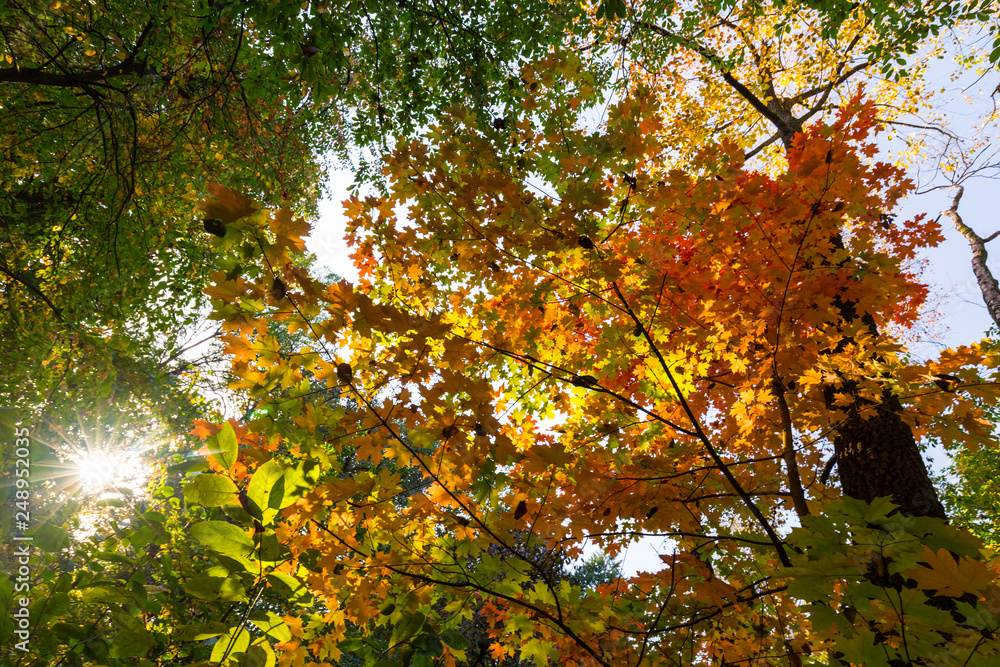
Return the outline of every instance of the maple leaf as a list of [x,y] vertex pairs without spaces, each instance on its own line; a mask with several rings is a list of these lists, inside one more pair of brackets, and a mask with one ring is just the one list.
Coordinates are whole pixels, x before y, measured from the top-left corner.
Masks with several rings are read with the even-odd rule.
[[502,660],[507,654],[507,649],[501,644],[497,642],[492,642],[489,647],[490,656],[495,660]]
[[954,597],[960,597],[968,593],[979,594],[996,581],[997,575],[986,562],[965,556],[957,557],[946,549],[942,548],[935,551],[927,548],[921,556],[922,563],[917,567],[908,571],[905,575],[915,580],[919,588],[926,590],[934,590],[936,594]]
[[537,639],[530,639],[521,646],[519,650],[521,657],[531,660],[535,665],[547,665],[553,653],[553,647]]
[[210,219],[220,220],[224,223],[232,223],[253,213],[256,209],[252,201],[244,196],[232,191],[218,183],[209,183],[208,191],[212,198],[199,203],[199,207],[206,215]]
[[190,434],[203,439],[217,432],[218,427],[205,420],[196,420]]

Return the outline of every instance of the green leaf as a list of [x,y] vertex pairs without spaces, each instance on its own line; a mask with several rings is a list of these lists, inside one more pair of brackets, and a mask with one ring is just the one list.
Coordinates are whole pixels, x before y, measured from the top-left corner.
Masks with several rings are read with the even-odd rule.
[[241,505],[233,504],[227,504],[222,507],[222,511],[230,521],[238,525],[249,527],[254,525],[257,521],[252,514],[246,511]]
[[231,575],[249,574],[256,577],[260,572],[260,565],[242,556],[218,554],[219,565]]
[[266,650],[262,645],[254,645],[249,647],[241,658],[238,663],[240,667],[270,667],[274,665],[275,659],[273,652]]
[[210,659],[212,662],[221,662],[223,659],[244,653],[249,646],[250,640],[249,632],[244,627],[233,627],[220,637],[214,646]]
[[112,658],[121,658],[138,657],[146,655],[156,644],[155,640],[147,631],[143,630],[135,631],[130,630],[119,633],[112,642],[110,654]]
[[303,460],[284,470],[284,494],[280,505],[282,509],[290,505],[303,495],[306,491],[314,486],[321,474],[321,466],[313,460]]
[[273,612],[266,612],[266,616],[262,619],[258,618],[249,619],[263,632],[274,639],[279,642],[286,642],[291,641],[292,636],[289,628],[283,619]]
[[547,665],[552,651],[552,646],[533,637],[523,644],[520,649],[520,654],[522,659],[531,659],[535,665]]
[[151,525],[156,524],[161,526],[167,522],[167,518],[162,512],[151,510],[142,514],[139,518]]
[[214,437],[214,443],[209,439],[209,451],[217,460],[224,469],[229,470],[235,463],[238,457],[238,440],[231,424],[227,422],[223,425],[221,429]]
[[267,575],[267,580],[276,591],[280,594],[287,597],[289,601],[296,603],[307,601],[311,596],[303,583],[294,577],[288,574],[275,572]]
[[192,460],[183,462],[169,466],[167,469],[167,474],[181,474],[201,472],[210,469],[209,463],[204,457]]
[[175,630],[178,641],[201,641],[219,636],[227,631],[229,625],[216,621],[209,621],[201,624],[191,624],[178,626]]
[[811,604],[803,607],[808,614],[813,626],[818,630],[825,632],[832,631],[833,633],[842,634],[850,631],[850,623],[844,615],[831,608],[828,604]]
[[239,581],[231,578],[214,577],[206,575],[200,575],[182,583],[184,590],[196,597],[207,600],[241,601],[246,599],[245,589]]
[[155,646],[155,640],[145,628],[143,620],[135,615],[122,611],[117,611],[112,614],[113,624],[121,630],[112,643],[111,652],[112,657],[122,658],[143,656]]
[[207,507],[218,507],[234,501],[238,496],[238,490],[235,484],[227,477],[210,473],[198,475],[184,489],[185,498],[190,502],[200,504]]
[[876,644],[874,634],[870,632],[862,632],[850,637],[839,637],[834,644],[835,649],[843,654],[845,659],[851,663],[868,667],[887,667],[886,650],[884,644]]
[[454,629],[447,629],[441,633],[440,638],[446,645],[453,649],[460,651],[467,650],[469,645],[468,641],[464,635]]
[[419,644],[426,653],[434,657],[440,656],[443,652],[444,649],[442,641],[438,637],[431,634],[426,634],[420,638]]
[[404,613],[400,622],[395,627],[393,633],[393,644],[398,643],[407,639],[417,634],[425,624],[426,617],[421,612],[416,612],[412,614]]
[[6,460],[6,456],[13,453],[13,448],[7,444],[14,441],[14,432],[18,422],[17,417],[18,412],[15,408],[3,407],[0,410],[0,442],[4,445],[0,448],[0,452],[4,455],[0,457],[0,464]]
[[273,531],[268,531],[255,536],[258,541],[255,551],[255,555],[260,561],[267,562],[279,562],[285,560],[291,556],[290,552],[277,538]]
[[[46,613],[56,616],[62,615],[68,611],[70,607],[70,599],[67,593],[61,592],[52,594],[47,602],[42,603]],[[69,582],[68,577],[65,581]]]
[[341,650],[348,653],[353,653],[362,650],[365,646],[365,642],[359,637],[350,637],[340,642],[338,645]]
[[41,523],[30,533],[33,538],[33,545],[43,551],[51,553],[58,552],[69,547],[71,543],[68,533],[61,528],[47,523]]
[[133,595],[118,586],[103,585],[84,590],[81,594],[81,600],[88,603],[102,603],[106,604],[117,603],[134,603]]
[[252,539],[241,529],[231,524],[221,521],[204,521],[190,526],[190,534],[205,546],[220,553],[244,556],[251,554],[254,547]]
[[7,577],[0,577],[0,608],[9,610],[12,606],[13,592],[11,584],[11,580]]
[[153,542],[157,537],[157,531],[155,531],[147,525],[141,525],[130,535],[128,537],[128,543],[135,548],[141,548]]
[[414,654],[409,667],[433,667],[434,663],[433,657],[429,654],[421,651]]
[[72,624],[63,622],[57,622],[51,628],[53,632],[65,638],[71,638],[76,640],[85,639],[88,635],[88,629],[80,626],[76,624]]
[[250,513],[265,524],[269,523],[281,508],[285,495],[285,472],[279,463],[272,459],[262,465],[253,475],[247,488],[247,497]]

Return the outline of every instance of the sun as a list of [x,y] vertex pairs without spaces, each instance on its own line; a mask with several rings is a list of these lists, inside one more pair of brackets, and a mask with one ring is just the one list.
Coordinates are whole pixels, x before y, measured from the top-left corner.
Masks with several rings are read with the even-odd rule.
[[112,484],[115,480],[116,475],[114,463],[108,455],[102,452],[85,453],[76,462],[76,473],[81,483],[85,488],[92,489],[103,488]]
[[84,493],[92,494],[123,487],[135,489],[144,485],[146,478],[140,457],[129,451],[117,451],[113,453],[99,450],[80,452],[74,462],[74,473]]

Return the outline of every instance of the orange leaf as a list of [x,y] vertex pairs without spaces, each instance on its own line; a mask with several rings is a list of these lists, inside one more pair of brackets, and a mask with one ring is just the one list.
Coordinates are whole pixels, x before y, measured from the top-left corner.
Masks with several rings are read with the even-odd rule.
[[251,200],[226,188],[218,183],[212,183],[207,187],[212,198],[204,200],[197,205],[205,214],[207,218],[220,220],[224,223],[233,222],[250,214],[256,209]]

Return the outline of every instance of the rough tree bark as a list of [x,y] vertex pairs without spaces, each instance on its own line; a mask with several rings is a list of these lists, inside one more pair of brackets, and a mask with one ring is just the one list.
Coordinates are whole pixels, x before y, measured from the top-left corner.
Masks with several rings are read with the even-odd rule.
[[870,502],[878,497],[890,496],[904,514],[947,518],[910,427],[901,417],[902,407],[898,399],[889,392],[884,392],[881,403],[865,415],[859,399],[846,410],[846,417],[837,427],[833,438],[842,490],[845,495]]

